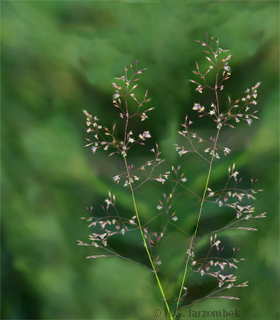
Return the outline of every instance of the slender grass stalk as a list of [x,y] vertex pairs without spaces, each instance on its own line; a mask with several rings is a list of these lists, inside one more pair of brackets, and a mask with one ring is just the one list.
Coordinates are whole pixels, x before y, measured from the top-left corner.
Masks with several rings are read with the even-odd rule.
[[213,150],[213,154],[210,162],[209,169],[203,194],[201,201],[200,208],[198,216],[194,234],[191,238],[188,255],[184,272],[180,289],[175,312],[175,317],[178,310],[180,301],[181,300],[184,284],[186,280],[186,276],[188,268],[188,265],[191,254],[191,250],[195,236],[197,235],[198,228],[202,212],[203,207],[205,200],[207,190],[209,183],[212,167],[213,161],[215,157],[215,152],[219,135],[220,129],[219,127],[218,129]]
[[123,156],[127,173],[128,177],[129,184],[132,196],[133,204],[138,223],[139,228],[143,242],[146,251],[150,262],[157,281],[157,283],[164,301],[166,308],[171,320],[173,320],[173,317],[163,289],[161,283],[157,274],[157,270],[156,269],[152,258],[143,232],[141,223],[137,207],[133,188],[131,182],[131,178],[129,169],[127,163],[126,156]]

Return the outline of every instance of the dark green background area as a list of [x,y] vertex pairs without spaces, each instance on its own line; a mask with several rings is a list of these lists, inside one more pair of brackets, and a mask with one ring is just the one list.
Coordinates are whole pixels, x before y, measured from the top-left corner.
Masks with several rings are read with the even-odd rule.
[[[257,187],[263,189],[254,202],[257,213],[267,211],[267,218],[253,221],[248,225],[258,228],[258,232],[229,233],[230,246],[241,246],[240,257],[247,258],[239,266],[237,272],[240,282],[249,280],[250,286],[227,293],[241,297],[239,301],[221,300],[208,300],[194,305],[191,310],[239,310],[243,320],[259,319],[272,320],[278,317],[279,291],[278,266],[279,260],[279,65],[279,3],[275,1],[167,1],[1,1],[2,87],[2,280],[2,319],[164,319],[164,308],[152,273],[132,263],[118,259],[85,259],[94,249],[77,246],[77,239],[86,241],[90,232],[85,221],[79,218],[87,215],[84,205],[93,206],[97,215],[110,189],[116,195],[118,207],[125,212],[132,210],[131,197],[111,180],[122,168],[121,157],[110,158],[101,151],[95,155],[83,148],[86,131],[84,109],[99,117],[101,122],[110,126],[118,120],[118,114],[112,103],[114,77],[123,75],[123,68],[138,60],[139,68],[149,68],[141,76],[137,92],[141,95],[148,89],[154,111],[150,112],[149,119],[136,125],[138,131],[150,130],[153,141],[158,141],[165,162],[162,171],[167,170],[175,163],[180,163],[185,171],[190,187],[201,193],[207,175],[196,158],[191,156],[177,157],[173,145],[182,140],[177,133],[187,113],[193,119],[196,132],[206,137],[212,134],[211,128],[203,121],[198,121],[192,107],[196,101],[209,107],[214,98],[207,91],[202,95],[194,91],[196,85],[190,84],[197,61],[202,70],[208,66],[202,48],[195,40],[205,40],[205,32],[220,39],[220,47],[231,50],[232,77],[227,81],[224,92],[234,100],[243,96],[245,89],[261,81],[257,106],[261,120],[248,127],[245,122],[233,129],[225,129],[222,139],[233,152],[213,168],[213,185],[224,182],[228,166],[235,163],[246,184],[252,178],[260,178]],[[138,197],[140,214],[147,215],[158,214],[156,207],[164,189],[161,185],[151,183],[148,189],[139,189]],[[132,152],[130,160],[143,164],[150,156],[148,151],[141,150],[141,158]],[[215,211],[209,209],[203,222],[215,228]],[[181,241],[175,237],[167,243],[166,256],[172,258],[172,246]],[[131,238],[123,240],[121,249],[130,248]],[[192,203],[185,209],[186,215],[196,207]],[[162,317],[155,318],[154,312],[158,308]]]

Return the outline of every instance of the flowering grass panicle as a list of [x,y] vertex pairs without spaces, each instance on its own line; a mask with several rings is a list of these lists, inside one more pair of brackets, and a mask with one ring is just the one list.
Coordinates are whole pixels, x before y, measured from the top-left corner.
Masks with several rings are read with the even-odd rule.
[[[231,75],[229,61],[232,56],[219,47],[219,40],[215,41],[206,34],[206,42],[198,41],[204,48],[209,65],[205,72],[200,69],[198,63],[193,73],[197,79],[189,81],[196,85],[196,91],[202,94],[206,90],[213,91],[213,100],[207,106],[203,106],[198,102],[194,104],[192,109],[198,113],[198,117],[208,117],[213,124],[214,135],[208,138],[202,137],[191,129],[193,122],[187,115],[178,136],[185,139],[186,145],[175,144],[175,149],[181,158],[187,158],[189,153],[194,153],[206,162],[208,168],[205,174],[205,185],[199,194],[189,188],[186,174],[179,165],[173,165],[168,171],[157,174],[155,169],[165,161],[160,156],[159,146],[156,142],[151,150],[152,158],[136,168],[130,161],[129,153],[131,148],[138,144],[144,146],[147,139],[151,139],[150,131],[144,128],[139,134],[132,131],[131,119],[138,117],[141,123],[148,118],[147,114],[155,108],[147,106],[151,99],[147,98],[148,90],[140,100],[135,93],[140,74],[147,69],[137,69],[138,65],[137,60],[135,67],[125,68],[125,74],[114,81],[113,106],[119,110],[119,116],[123,123],[119,131],[115,125],[110,129],[103,126],[97,116],[93,116],[85,110],[87,130],[93,137],[86,139],[93,153],[100,149],[109,150],[109,156],[118,155],[123,159],[123,172],[117,173],[112,177],[113,181],[130,189],[133,212],[128,216],[121,216],[115,195],[108,191],[108,196],[101,207],[104,214],[87,207],[90,216],[83,218],[87,220],[92,231],[89,237],[89,244],[79,240],[78,245],[91,246],[95,252],[86,258],[116,257],[137,263],[154,273],[161,294],[169,317],[173,319],[179,316],[178,311],[204,299],[211,298],[238,299],[238,297],[223,294],[224,290],[248,286],[248,281],[239,283],[234,273],[237,265],[244,258],[237,258],[240,248],[233,247],[230,255],[228,249],[223,245],[220,233],[229,230],[242,230],[255,231],[255,229],[246,225],[247,220],[265,217],[265,213],[256,214],[252,202],[260,189],[253,188],[257,180],[251,180],[249,189],[242,187],[242,181],[234,163],[229,165],[225,178],[224,186],[216,190],[211,185],[211,176],[212,168],[221,157],[230,155],[231,149],[219,143],[220,135],[224,127],[234,128],[239,122],[244,121],[250,126],[256,118],[257,90],[261,82],[245,90],[244,96],[232,102],[229,96],[226,101],[221,101],[220,94]],[[152,219],[147,221],[142,218],[137,203],[136,190],[149,181],[155,181],[164,184],[167,180],[172,183],[171,192],[165,193],[155,209]],[[165,269],[166,260],[162,254],[162,247],[167,243],[162,240],[170,234],[171,227],[176,230],[187,240],[175,279]],[[144,264],[112,248],[113,238],[118,235],[126,236],[127,232],[138,232],[141,236],[145,254],[148,259],[148,264]],[[199,203],[195,219],[195,228],[191,233],[180,225],[180,214],[173,210],[177,194],[183,190],[187,199],[187,193]],[[232,218],[216,229],[198,234],[201,218],[207,211],[207,204],[216,205],[218,210],[225,210],[231,213]],[[194,295],[191,289],[190,279],[196,275],[203,277],[208,276],[214,281],[210,291],[203,291],[201,295]],[[173,282],[172,297],[165,284]],[[160,229],[155,230],[154,220],[160,220]],[[207,80],[210,72],[214,78],[214,84]],[[203,248],[208,237],[207,250],[201,250],[201,243]],[[121,137],[118,132],[124,132]]]

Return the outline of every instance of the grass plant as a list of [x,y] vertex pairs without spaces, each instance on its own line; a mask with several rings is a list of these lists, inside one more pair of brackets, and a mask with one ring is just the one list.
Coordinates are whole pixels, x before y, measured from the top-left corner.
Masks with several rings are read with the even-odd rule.
[[[198,119],[206,117],[212,127],[214,134],[209,137],[202,137],[193,130],[193,120],[187,115],[178,136],[178,141],[185,140],[184,146],[178,142],[174,147],[179,155],[187,161],[189,153],[194,153],[207,164],[204,187],[199,194],[189,188],[187,178],[188,173],[182,172],[180,165],[175,164],[167,171],[157,174],[164,161],[161,157],[160,147],[156,142],[151,150],[152,159],[137,167],[130,162],[130,150],[137,145],[144,146],[151,135],[147,128],[136,134],[133,128],[137,117],[141,123],[147,121],[149,113],[155,108],[149,106],[148,90],[141,99],[136,95],[139,77],[147,69],[138,69],[138,63],[125,69],[124,75],[117,78],[113,85],[115,92],[113,96],[113,107],[119,110],[120,121],[110,129],[101,124],[99,118],[84,110],[86,118],[87,131],[93,138],[87,138],[87,145],[94,154],[99,148],[108,151],[110,157],[120,157],[123,162],[123,171],[112,178],[118,185],[130,190],[133,212],[128,216],[122,216],[118,207],[115,195],[110,192],[102,208],[103,214],[94,208],[86,208],[91,216],[83,218],[88,221],[92,232],[89,237],[89,244],[79,240],[78,245],[92,246],[96,252],[87,258],[116,257],[135,262],[153,272],[169,319],[180,318],[179,311],[207,298],[238,299],[238,297],[228,294],[229,289],[248,286],[248,281],[239,283],[235,272],[238,262],[244,259],[236,257],[240,248],[225,248],[219,235],[233,229],[238,237],[238,230],[256,231],[256,229],[247,225],[247,220],[260,218],[264,218],[266,213],[255,214],[255,209],[252,204],[259,189],[253,188],[257,180],[251,179],[249,188],[245,188],[234,163],[230,163],[225,174],[225,185],[221,188],[215,189],[212,185],[213,167],[218,165],[221,157],[229,158],[230,148],[221,144],[220,138],[226,127],[233,129],[243,121],[250,126],[257,117],[255,107],[257,103],[257,92],[260,82],[245,90],[244,96],[233,101],[228,96],[224,102],[221,97],[226,81],[232,76],[229,64],[232,55],[219,47],[219,40],[215,41],[206,34],[206,41],[197,41],[204,49],[208,63],[207,71],[202,71],[197,63],[193,72],[195,79],[190,81],[196,86],[195,90],[201,94],[210,89],[214,98],[206,107],[196,102],[192,108],[198,115]],[[150,220],[142,218],[137,199],[137,193],[147,182],[164,184],[171,181],[172,188],[164,194]],[[176,273],[171,276],[164,270],[165,259],[160,257],[165,243],[163,240],[171,234],[171,227],[181,233],[186,241],[182,260]],[[148,263],[142,263],[112,248],[114,236],[125,236],[132,231],[140,234],[141,240]],[[195,199],[199,204],[195,217],[195,227],[191,232],[179,224],[181,214],[172,210],[179,191],[184,193],[187,207],[188,195]],[[207,204],[215,205],[217,209],[229,212],[230,219],[215,229],[207,232],[199,232],[201,219],[208,209]],[[210,288],[199,295],[192,293],[190,279],[196,275],[212,280]],[[208,81],[209,76],[215,82]],[[157,225],[154,221],[161,221]]]

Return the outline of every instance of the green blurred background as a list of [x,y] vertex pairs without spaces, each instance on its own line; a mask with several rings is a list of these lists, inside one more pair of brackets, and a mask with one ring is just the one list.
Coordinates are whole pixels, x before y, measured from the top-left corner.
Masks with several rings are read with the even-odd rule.
[[[114,76],[123,76],[123,67],[139,59],[139,68],[149,68],[142,75],[138,90],[142,94],[147,88],[155,110],[139,130],[149,130],[159,145],[166,162],[163,171],[178,162],[185,168],[190,187],[199,190],[206,178],[193,157],[177,157],[172,145],[180,140],[177,132],[187,113],[196,119],[191,109],[195,101],[210,105],[212,97],[206,93],[201,95],[194,91],[195,86],[189,82],[197,60],[202,69],[207,64],[202,47],[194,40],[205,40],[205,32],[220,39],[220,47],[231,50],[232,77],[226,84],[225,93],[236,99],[242,97],[244,90],[260,81],[258,104],[260,121],[254,121],[252,128],[243,123],[234,130],[225,130],[224,141],[233,150],[226,164],[221,159],[221,166],[214,169],[215,183],[221,181],[229,165],[235,162],[245,181],[259,177],[258,187],[265,190],[258,195],[254,204],[258,213],[267,211],[267,219],[253,221],[250,226],[259,228],[258,232],[241,232],[230,237],[232,246],[242,245],[240,257],[246,258],[237,271],[240,281],[249,280],[250,287],[227,293],[240,296],[240,301],[207,300],[194,305],[191,310],[239,310],[243,320],[278,318],[279,290],[278,274],[279,236],[279,144],[279,3],[272,1],[241,1],[231,2],[166,0],[166,1],[1,1],[2,17],[2,139],[2,301],[1,319],[165,319],[164,310],[158,290],[151,273],[135,264],[119,259],[85,259],[94,249],[77,246],[77,239],[86,241],[90,232],[85,221],[79,218],[87,215],[84,205],[93,206],[98,213],[109,189],[117,195],[117,202],[122,210],[130,210],[132,206],[128,192],[123,195],[111,179],[122,170],[120,159],[109,158],[102,151],[93,156],[89,149],[83,148],[86,135],[85,119],[81,109],[86,109],[111,127],[117,114],[111,103],[114,90],[111,85]],[[164,189],[156,184],[147,196],[144,189],[137,194],[144,215],[157,207],[157,201]],[[193,125],[199,134],[209,136],[209,126]],[[150,154],[143,152],[141,160],[132,154],[136,162],[144,163]],[[161,317],[155,318],[154,309],[162,310]],[[130,238],[121,245],[129,247]]]

